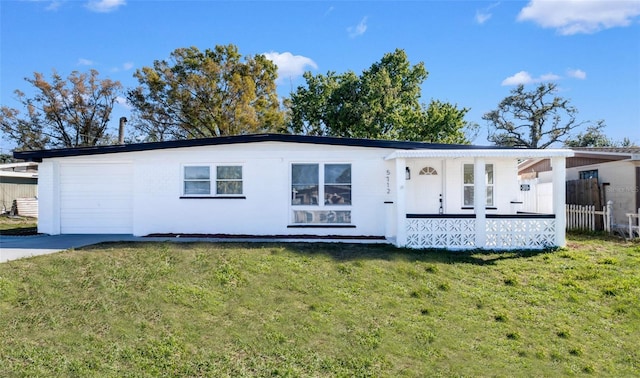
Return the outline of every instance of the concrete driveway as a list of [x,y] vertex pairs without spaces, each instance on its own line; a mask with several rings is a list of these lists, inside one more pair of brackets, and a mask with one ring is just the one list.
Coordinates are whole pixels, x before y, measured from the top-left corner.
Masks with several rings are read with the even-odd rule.
[[[53,253],[73,248],[78,248],[94,244],[105,242],[128,241],[141,241],[143,238],[135,237],[131,235],[98,235],[88,234],[86,235],[57,235],[53,236],[47,235],[21,236],[0,236],[0,263],[21,258]],[[147,241],[152,241],[148,238],[144,238]]]
[[167,236],[155,237],[140,237],[123,234],[67,234],[63,235],[5,236],[0,236],[0,263],[23,258],[54,253],[74,248],[79,248],[90,245],[106,242],[155,242],[159,241],[184,242],[335,242],[358,243],[388,243],[384,240],[338,239],[340,240],[324,239],[288,238],[258,237],[237,237],[214,238],[184,237],[180,238]]

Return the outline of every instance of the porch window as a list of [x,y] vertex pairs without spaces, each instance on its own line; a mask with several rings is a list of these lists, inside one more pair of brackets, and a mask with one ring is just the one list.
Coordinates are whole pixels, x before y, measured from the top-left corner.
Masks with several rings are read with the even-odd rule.
[[352,202],[351,164],[291,164],[291,190],[292,220],[293,224],[346,224],[351,223],[351,212],[349,208]]
[[[186,196],[212,196],[212,181],[215,184],[215,192],[213,196],[237,196],[242,195],[243,191],[242,172],[242,166],[210,165],[202,165],[198,166],[184,166],[183,173],[183,194]],[[216,175],[212,178],[212,172]]]
[[[464,180],[463,181],[463,203],[465,207],[474,207],[474,164],[464,164],[463,171]],[[493,164],[485,164],[485,171],[486,195],[486,206],[494,206],[494,169]]]

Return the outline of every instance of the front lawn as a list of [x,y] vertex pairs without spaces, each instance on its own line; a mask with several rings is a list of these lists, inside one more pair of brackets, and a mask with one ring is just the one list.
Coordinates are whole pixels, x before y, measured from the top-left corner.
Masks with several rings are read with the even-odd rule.
[[570,236],[567,249],[534,253],[464,253],[400,250],[389,246],[330,244],[230,244],[128,243],[109,244],[0,264],[0,376],[93,376],[97,377],[148,376],[382,376],[556,376],[560,375],[633,376],[640,375],[640,244],[585,236]]
[[37,233],[37,218],[35,218],[20,216],[0,215],[0,235],[32,235]]

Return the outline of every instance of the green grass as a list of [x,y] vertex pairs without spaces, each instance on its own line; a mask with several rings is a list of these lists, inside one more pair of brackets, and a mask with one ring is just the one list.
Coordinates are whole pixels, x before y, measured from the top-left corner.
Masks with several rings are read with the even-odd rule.
[[157,376],[373,376],[377,377],[468,376],[640,376],[640,244],[575,234],[563,250],[519,253],[415,251],[379,246],[331,244],[176,244],[169,243],[109,244],[0,264],[0,377],[66,376],[122,377]]
[[31,235],[37,233],[37,218],[26,217],[20,216],[16,216],[0,215],[0,235]]

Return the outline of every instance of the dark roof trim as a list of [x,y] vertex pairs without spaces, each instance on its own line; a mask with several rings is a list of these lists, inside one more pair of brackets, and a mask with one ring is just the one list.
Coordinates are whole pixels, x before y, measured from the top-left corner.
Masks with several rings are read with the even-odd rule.
[[397,149],[403,150],[426,149],[497,149],[501,147],[487,147],[467,145],[440,144],[417,142],[361,139],[281,134],[253,134],[249,135],[243,135],[209,138],[181,140],[158,142],[102,146],[72,148],[30,151],[21,151],[13,153],[14,158],[40,162],[46,158],[96,155],[127,152],[133,152],[166,149],[235,144],[262,142],[281,142],[326,145]]

